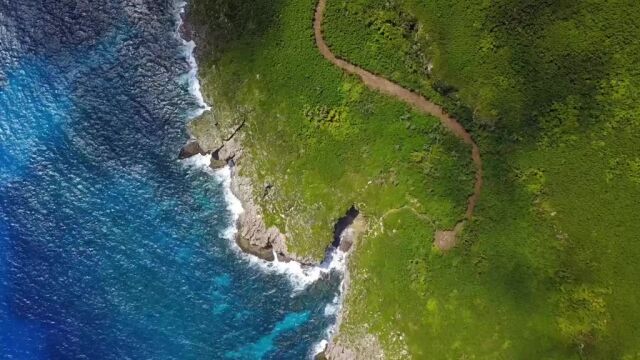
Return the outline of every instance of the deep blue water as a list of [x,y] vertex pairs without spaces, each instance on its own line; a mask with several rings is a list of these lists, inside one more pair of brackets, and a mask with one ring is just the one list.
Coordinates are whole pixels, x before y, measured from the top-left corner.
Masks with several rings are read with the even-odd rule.
[[187,138],[184,126],[198,106],[183,77],[189,68],[182,43],[176,35],[175,4],[166,0],[0,0],[0,358],[15,359],[259,359],[303,359],[334,319],[323,314],[325,306],[336,296],[338,277],[321,281],[298,293],[284,276],[262,272],[239,258],[220,233],[231,224],[220,183],[203,171],[186,167],[177,160],[178,151]]

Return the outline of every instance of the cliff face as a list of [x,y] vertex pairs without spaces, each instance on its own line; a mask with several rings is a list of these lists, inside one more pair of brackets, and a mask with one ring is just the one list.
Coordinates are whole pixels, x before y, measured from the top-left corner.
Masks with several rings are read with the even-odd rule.
[[[270,261],[277,255],[279,260],[295,260],[304,263],[312,263],[310,259],[300,258],[289,252],[286,245],[286,236],[275,226],[268,227],[264,221],[262,209],[255,200],[256,189],[251,178],[245,175],[244,168],[251,166],[245,154],[242,144],[244,136],[242,129],[244,122],[229,129],[220,128],[220,123],[216,122],[208,124],[215,131],[210,131],[203,134],[191,132],[192,139],[182,149],[180,156],[186,157],[201,153],[212,153],[211,167],[216,168],[226,166],[230,166],[232,170],[231,191],[241,201],[244,211],[239,217],[237,225],[239,230],[236,241],[243,251]],[[204,122],[215,118],[215,113],[206,113],[195,122]],[[226,136],[221,134],[231,134]]]
[[255,190],[252,179],[247,176],[243,176],[243,166],[251,166],[245,163],[247,159],[242,156],[244,152],[241,143],[242,133],[236,132],[236,136],[225,142],[223,146],[215,152],[213,158],[224,161],[232,167],[232,175],[231,190],[242,203],[244,211],[240,216],[237,224],[239,229],[237,243],[244,251],[270,261],[274,260],[274,254],[281,259],[305,260],[292,257],[288,252],[285,240],[286,236],[275,226],[267,227],[264,221],[262,208],[256,202],[254,198]]
[[385,358],[384,354],[375,336],[371,335],[360,338],[357,342],[353,342],[346,346],[338,342],[330,342],[325,352],[325,358],[332,360],[380,360]]
[[[232,170],[231,191],[241,201],[244,211],[239,217],[237,225],[239,230],[236,241],[243,251],[270,261],[277,255],[280,260],[292,259],[307,263],[312,262],[311,259],[298,258],[288,252],[285,240],[286,236],[275,226],[267,227],[264,221],[262,209],[255,200],[256,189],[253,181],[245,170],[250,164],[245,155],[245,151],[242,144],[245,137],[244,127],[251,111],[248,106],[240,105],[233,106],[222,100],[219,104],[211,93],[203,91],[203,96],[206,102],[215,105],[211,110],[204,113],[189,124],[188,131],[191,138],[181,151],[179,157],[184,158],[199,154],[212,154],[211,168],[230,166]],[[193,9],[189,8],[181,29],[184,38],[195,41],[197,45],[195,53],[198,64],[207,63],[210,59],[209,53],[223,48],[223,44],[231,35],[223,29],[212,31],[209,25],[198,21],[193,22],[189,21]],[[207,80],[200,77],[200,82],[204,84]]]

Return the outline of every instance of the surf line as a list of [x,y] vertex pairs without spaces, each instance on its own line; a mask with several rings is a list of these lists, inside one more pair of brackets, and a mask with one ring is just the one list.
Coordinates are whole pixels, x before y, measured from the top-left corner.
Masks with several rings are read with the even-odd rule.
[[[232,164],[219,169],[210,168],[212,154],[196,154],[182,161],[185,166],[198,169],[213,176],[223,187],[224,197],[227,204],[227,210],[231,215],[231,224],[220,234],[228,241],[231,248],[239,257],[254,267],[266,272],[284,275],[289,279],[295,293],[300,291],[335,270],[341,273],[345,272],[347,253],[336,247],[329,247],[325,255],[323,262],[315,266],[302,264],[296,261],[279,261],[277,255],[274,254],[275,261],[267,261],[245,252],[240,248],[235,240],[238,233],[238,220],[243,211],[242,202],[232,193],[231,184],[233,173]],[[205,111],[210,111],[211,107],[205,102],[199,81],[197,63],[194,53],[196,44],[193,40],[187,41],[182,38],[180,31],[183,24],[183,16],[187,3],[183,1],[177,1],[175,10],[177,26],[175,30],[177,35],[183,44],[184,54],[189,65],[189,72],[181,79],[188,84],[190,94],[196,99],[199,106],[197,110],[189,114],[190,120],[202,115]]]
[[[279,261],[276,253],[273,261],[268,261],[247,253],[240,248],[236,241],[238,234],[238,219],[244,211],[241,201],[232,192],[233,163],[218,169],[211,168],[212,154],[198,154],[180,161],[186,166],[213,176],[222,186],[227,209],[231,216],[229,225],[221,234],[228,242],[230,247],[242,261],[246,261],[251,266],[264,272],[278,274],[286,277],[292,286],[292,296],[329,274],[336,271],[341,278],[337,293],[331,302],[325,305],[324,317],[336,317],[336,321],[325,329],[324,337],[310,349],[313,357],[323,349],[334,334],[338,326],[339,317],[348,282],[347,259],[350,249],[339,246],[345,236],[353,236],[353,229],[347,227],[341,230],[339,234],[334,234],[334,242],[326,251],[324,259],[320,264],[315,266],[305,265],[295,261]],[[177,1],[175,10],[177,26],[175,32],[182,42],[185,56],[189,65],[189,72],[181,79],[187,83],[191,95],[196,99],[199,106],[195,111],[189,114],[189,121],[212,109],[204,99],[199,81],[197,63],[194,53],[196,45],[193,40],[187,41],[182,37],[181,30],[183,23],[182,17],[187,3],[183,1]],[[337,244],[335,237],[339,237]]]

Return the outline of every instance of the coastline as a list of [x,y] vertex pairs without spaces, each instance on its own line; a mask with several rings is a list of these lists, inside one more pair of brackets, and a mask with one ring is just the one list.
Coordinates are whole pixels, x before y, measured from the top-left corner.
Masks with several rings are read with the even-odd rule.
[[[241,205],[243,210],[239,215],[237,221],[237,246],[247,253],[267,261],[290,262],[298,262],[302,266],[317,266],[321,267],[338,247],[339,243],[335,242],[339,234],[335,234],[333,243],[328,241],[324,259],[319,262],[313,259],[300,256],[289,251],[286,245],[287,234],[274,226],[268,228],[263,220],[262,209],[254,201],[254,185],[249,178],[241,175],[244,163],[250,161],[245,154],[242,144],[244,135],[242,131],[244,122],[231,129],[217,128],[218,134],[231,133],[227,137],[220,135],[215,147],[203,144],[189,131],[189,139],[180,152],[179,159],[184,160],[199,156],[203,158],[196,161],[201,167],[205,157],[209,162],[209,166],[213,171],[229,168],[229,192]],[[188,51],[188,61],[192,68],[188,74],[188,80],[190,91],[200,104],[200,108],[191,117],[191,122],[213,110],[205,100],[204,96],[200,89],[200,80],[198,76],[196,43],[197,35],[194,31],[185,35],[186,2],[180,1],[178,5],[180,10],[179,33],[185,45],[185,51]],[[192,38],[188,42],[183,37]],[[342,230],[347,230],[345,225]],[[193,31],[189,25],[189,31]]]
[[333,342],[339,331],[342,319],[347,309],[344,302],[349,289],[350,281],[348,266],[349,256],[355,249],[358,238],[365,229],[363,216],[359,216],[340,233],[340,246],[331,246],[327,249],[324,260],[318,264],[308,264],[289,258],[283,260],[272,248],[272,258],[267,258],[260,256],[253,251],[242,247],[241,219],[245,213],[245,207],[234,191],[234,183],[238,178],[232,165],[216,168],[212,168],[212,154],[196,154],[180,161],[185,165],[206,172],[217,180],[222,186],[227,207],[232,219],[231,224],[222,232],[222,237],[228,240],[230,247],[237,255],[240,260],[261,271],[286,276],[292,287],[293,295],[301,291],[320,280],[327,277],[334,271],[338,272],[341,277],[338,294],[331,303],[325,305],[325,316],[335,316],[335,322],[325,330],[325,336],[312,348],[311,359],[322,359],[323,354],[332,354],[331,359],[349,359],[349,350]]
[[[445,1],[429,7],[391,6],[397,38],[378,37],[373,26],[362,19],[376,18],[385,4],[360,4],[362,9],[335,7],[326,28],[328,40],[340,58],[413,89],[416,69],[431,68],[438,58],[460,64],[469,59],[470,68],[458,69],[468,77],[445,72],[423,77],[417,88],[452,111],[487,147],[487,186],[482,198],[488,200],[465,230],[456,250],[446,251],[455,245],[464,201],[469,215],[475,206],[469,197],[473,179],[467,145],[452,138],[424,114],[390,106],[392,100],[372,94],[357,77],[345,75],[319,57],[308,30],[311,2],[285,1],[280,8],[256,4],[219,11],[218,3],[195,2],[191,19],[211,31],[203,34],[210,51],[219,46],[230,51],[203,53],[201,68],[203,90],[222,104],[213,108],[232,120],[251,115],[244,134],[246,155],[243,175],[254,179],[254,199],[264,210],[266,221],[292,234],[287,243],[294,252],[309,253],[319,262],[327,245],[325,237],[336,216],[353,203],[363,204],[374,228],[351,260],[351,285],[338,342],[359,344],[360,334],[374,315],[377,322],[369,330],[378,336],[389,356],[405,350],[420,354],[447,354],[460,342],[462,351],[480,356],[491,351],[510,357],[520,356],[551,332],[558,333],[557,318],[574,319],[583,313],[570,305],[583,286],[593,286],[593,298],[608,305],[606,309],[586,312],[594,321],[614,319],[615,326],[571,331],[540,349],[556,354],[573,337],[583,340],[585,332],[615,336],[619,341],[598,340],[593,348],[611,350],[615,344],[634,344],[628,335],[633,316],[631,296],[611,300],[599,287],[621,291],[630,277],[612,278],[608,272],[590,268],[599,281],[582,281],[584,257],[610,267],[621,262],[587,250],[603,245],[601,234],[636,208],[622,194],[630,191],[626,168],[611,176],[612,159],[629,156],[630,143],[618,144],[610,133],[593,133],[599,145],[613,149],[606,154],[579,136],[592,133],[567,127],[556,129],[544,112],[572,124],[575,114],[561,109],[586,110],[577,104],[591,103],[593,93],[576,92],[564,75],[574,64],[553,52],[543,54],[559,67],[529,78],[529,65],[520,63],[512,73],[509,60],[497,55],[484,60],[467,41],[451,47],[457,40],[502,30],[494,26],[518,26],[501,15],[457,39],[433,39],[428,31],[459,30],[460,23],[436,21],[429,15],[451,7]],[[525,275],[535,286],[509,289],[509,295],[539,300],[548,306],[525,313],[526,318],[541,325],[540,332],[530,337],[525,328],[512,325],[522,318],[521,308],[504,302],[500,292],[486,291],[506,285],[521,265],[530,270]],[[616,100],[614,89],[597,81],[589,83],[602,92],[592,114],[606,126],[613,124],[602,109],[624,105]],[[507,349],[490,342],[486,321],[500,317],[502,326],[494,334],[522,339]],[[431,326],[430,310],[438,304],[442,326],[433,332],[443,340],[425,342],[419,335]],[[450,278],[460,279],[458,303],[469,310],[463,323],[450,304]],[[537,95],[548,106],[542,113],[525,98],[503,91],[511,83],[521,85],[523,93]],[[584,248],[573,248],[568,239],[585,235],[575,225],[582,218],[591,218]],[[350,45],[364,41],[380,42],[381,57],[370,56],[370,51]],[[534,48],[518,35],[514,43],[502,43],[505,52]],[[444,18],[461,15],[469,23],[489,10],[476,6],[477,14],[454,10]],[[570,100],[549,97],[548,87],[556,84],[571,95]],[[400,321],[414,318],[416,309],[423,310],[409,331],[398,332]],[[202,142],[217,138],[206,132],[217,128],[192,127]],[[603,157],[593,171],[577,158]],[[606,209],[594,215],[583,202],[589,199]],[[531,118],[545,124],[534,133],[528,132]],[[620,228],[621,239],[633,235],[633,225]],[[612,189],[600,198],[592,197],[592,188]],[[631,263],[630,247],[614,253]],[[411,48],[410,57],[395,51],[395,44]],[[477,307],[475,302],[504,304],[504,308]],[[545,39],[539,44],[554,45],[557,39]],[[224,30],[227,43],[220,42],[217,35]],[[497,114],[513,114],[513,119],[496,118]],[[553,286],[542,286],[552,273]],[[493,95],[503,93],[508,101],[497,100]],[[549,203],[572,210],[563,213]],[[540,246],[558,240],[558,247]],[[456,333],[460,340],[445,336],[449,332]],[[620,70],[630,64],[620,58]],[[477,75],[483,82],[466,81]],[[266,198],[261,192],[272,185]],[[225,13],[233,22],[223,23]],[[511,240],[526,239],[518,246]],[[600,174],[607,174],[606,186]],[[568,143],[572,148],[557,150]],[[488,345],[479,347],[476,339]]]
[[332,271],[337,271],[342,274],[346,268],[346,259],[348,254],[338,248],[328,250],[326,258],[322,263],[315,265],[309,265],[293,260],[285,261],[276,256],[271,260],[265,259],[243,249],[238,243],[237,239],[240,235],[239,220],[245,211],[242,202],[234,193],[232,184],[234,178],[232,166],[225,166],[221,168],[213,169],[210,165],[212,154],[202,155],[198,154],[181,161],[186,166],[205,172],[215,178],[222,186],[228,211],[231,215],[231,223],[221,234],[229,243],[230,248],[236,253],[239,259],[262,271],[285,275],[291,283],[294,293],[303,290],[308,286],[328,275]]
[[[250,179],[240,175],[243,163],[246,159],[242,145],[244,121],[232,129],[219,129],[221,134],[230,133],[229,137],[221,137],[221,144],[216,148],[202,147],[196,138],[189,132],[190,139],[181,150],[179,157],[185,165],[198,168],[214,176],[223,186],[228,211],[232,214],[232,223],[224,232],[223,237],[228,240],[232,249],[244,260],[263,271],[272,272],[284,275],[291,281],[294,293],[303,289],[334,271],[340,272],[341,278],[338,294],[334,300],[325,306],[325,316],[336,316],[335,322],[326,331],[326,338],[321,339],[312,349],[311,358],[318,358],[332,348],[334,339],[338,332],[345,309],[344,302],[350,283],[348,268],[348,257],[354,249],[358,238],[365,228],[363,217],[352,207],[336,224],[333,242],[329,242],[323,260],[319,263],[311,259],[300,257],[288,251],[286,243],[286,236],[276,227],[267,227],[262,218],[262,209],[253,201],[254,188]],[[178,10],[177,34],[183,42],[190,69],[187,80],[191,94],[198,100],[200,108],[190,116],[190,122],[212,110],[201,91],[196,48],[197,32],[188,23],[188,4],[180,0],[177,4]]]

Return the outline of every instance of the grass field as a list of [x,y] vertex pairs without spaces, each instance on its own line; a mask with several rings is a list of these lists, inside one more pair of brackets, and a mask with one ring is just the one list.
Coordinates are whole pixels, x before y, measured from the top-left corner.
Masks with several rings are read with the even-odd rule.
[[[462,216],[473,178],[469,150],[442,129],[436,119],[417,114],[402,104],[366,90],[356,78],[346,76],[326,62],[315,49],[311,27],[314,0],[240,1],[231,2],[196,0],[192,6],[194,24],[208,27],[210,43],[201,65],[205,95],[215,103],[218,122],[238,122],[238,116],[247,120],[247,173],[256,183],[274,185],[267,199],[256,194],[266,212],[267,221],[291,234],[289,246],[296,253],[319,259],[330,242],[334,221],[355,203],[366,217],[369,228],[351,260],[352,284],[340,340],[347,343],[367,333],[376,335],[389,358],[476,359],[640,359],[640,242],[640,154],[640,41],[640,5],[629,1],[510,1],[329,0],[325,24],[326,38],[333,51],[341,57],[398,82],[447,107],[470,129],[482,149],[486,183],[472,224],[465,231],[460,247],[444,255],[430,246],[434,230],[452,226]],[[193,124],[197,137],[207,138],[212,118],[204,118]]]

